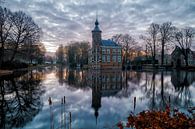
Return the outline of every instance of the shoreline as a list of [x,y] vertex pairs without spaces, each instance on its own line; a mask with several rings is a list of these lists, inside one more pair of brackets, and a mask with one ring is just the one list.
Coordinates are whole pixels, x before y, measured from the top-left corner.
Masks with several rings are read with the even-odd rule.
[[[179,70],[184,71],[195,71],[195,67],[193,66],[183,67],[177,68],[165,67],[157,66],[153,67],[150,65],[142,65],[141,69],[129,69],[126,71],[134,70],[149,71],[168,71],[177,70],[181,71]],[[52,66],[58,66],[58,64],[49,64],[44,65],[30,66],[26,68],[12,69],[8,70],[10,69],[0,69],[0,77],[2,76],[14,74],[12,73],[26,70],[31,70],[37,68]],[[71,68],[74,69],[78,69],[76,68]]]
[[1,70],[0,68],[0,76],[10,75],[13,74],[14,71],[12,70]]
[[36,66],[31,66],[26,68],[22,68],[9,70],[5,69],[7,70],[4,69],[0,69],[0,78],[2,76],[11,75],[15,72],[23,71],[27,70],[31,70],[36,68],[45,67],[52,66],[56,66],[54,65],[38,65]]

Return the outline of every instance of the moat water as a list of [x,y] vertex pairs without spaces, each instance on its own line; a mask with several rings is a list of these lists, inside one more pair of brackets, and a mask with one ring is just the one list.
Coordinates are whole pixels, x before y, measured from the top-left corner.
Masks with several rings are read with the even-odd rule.
[[[0,77],[0,128],[7,129],[11,128],[36,129],[68,129],[71,121],[71,128],[74,129],[117,129],[116,125],[120,120],[125,121],[128,115],[132,112],[135,114],[144,110],[164,110],[167,104],[171,104],[171,108],[177,108],[182,112],[187,113],[187,108],[195,106],[195,72],[179,71],[166,71],[162,72],[158,71],[149,72],[143,71],[128,71],[126,72],[118,70],[91,71],[83,70],[70,70],[65,68],[49,67],[44,68],[38,68],[31,71],[20,72],[13,75]],[[49,105],[48,98],[51,97],[52,105]],[[71,114],[71,120],[70,117],[70,112]]]

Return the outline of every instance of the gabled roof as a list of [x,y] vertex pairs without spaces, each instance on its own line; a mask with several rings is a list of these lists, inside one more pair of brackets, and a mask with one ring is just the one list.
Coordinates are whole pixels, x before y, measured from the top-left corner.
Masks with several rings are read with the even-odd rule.
[[102,40],[101,45],[104,46],[120,46],[120,45],[113,41],[109,39],[107,40]]
[[176,45],[174,50],[173,50],[171,54],[172,56],[176,56],[176,54],[181,54],[180,48]]
[[[176,45],[176,46],[172,53],[170,54],[173,55],[175,56],[175,54],[182,54],[181,49],[180,47]],[[186,48],[188,49],[184,49],[189,51],[189,53],[193,53],[194,55],[194,50],[193,52],[190,48]]]

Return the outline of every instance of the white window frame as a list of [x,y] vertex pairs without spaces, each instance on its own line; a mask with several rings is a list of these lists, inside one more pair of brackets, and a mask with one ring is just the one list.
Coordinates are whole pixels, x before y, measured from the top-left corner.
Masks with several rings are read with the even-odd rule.
[[110,49],[108,47],[106,51],[107,51],[107,54],[110,54]]
[[118,62],[120,63],[122,61],[121,56],[118,56]]
[[110,55],[107,55],[107,62],[110,62]]
[[106,49],[104,48],[102,48],[102,54],[106,54]]
[[106,62],[106,56],[104,55],[102,55],[102,61],[103,63]]
[[116,57],[118,56],[112,55],[112,62],[117,62],[117,61]]

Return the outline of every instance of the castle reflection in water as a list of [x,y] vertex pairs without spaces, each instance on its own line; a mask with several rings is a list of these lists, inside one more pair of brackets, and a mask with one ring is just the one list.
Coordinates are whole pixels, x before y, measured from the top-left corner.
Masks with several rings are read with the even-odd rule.
[[88,72],[88,83],[92,90],[92,109],[93,107],[95,112],[94,114],[96,118],[96,122],[97,122],[97,118],[99,114],[98,111],[100,107],[101,109],[101,98],[104,97],[114,96],[121,90],[122,90],[123,83],[124,81],[122,79],[122,71],[120,70],[95,70]]
[[[98,117],[101,106],[101,101],[103,97],[111,97],[111,96],[119,98],[128,97],[132,98],[137,97],[140,101],[144,101],[148,100],[148,109],[156,109],[161,110],[165,109],[167,104],[171,103],[173,107],[177,107],[186,108],[193,106],[192,96],[192,92],[190,91],[190,87],[194,87],[195,76],[195,72],[181,71],[169,71],[165,72],[161,71],[152,71],[148,72],[140,71],[133,71],[111,70],[92,70],[86,71],[78,70],[58,69],[57,76],[59,77],[59,81],[63,86],[63,83],[67,83],[72,90],[80,88],[84,90],[92,90],[91,106],[94,110],[94,115],[96,119],[96,123]],[[141,92],[141,95],[135,95],[137,91]]]
[[68,83],[68,85],[73,87],[80,88],[86,90],[92,89],[92,102],[91,106],[94,110],[94,114],[97,122],[97,118],[99,114],[98,111],[101,107],[101,101],[102,97],[108,97],[117,95],[118,92],[122,90],[122,87],[126,85],[124,85],[125,81],[123,78],[123,74],[122,70],[93,70],[89,71],[71,70],[59,68],[59,70],[56,75],[59,77],[59,84],[60,82],[62,86],[63,84],[64,83]]

